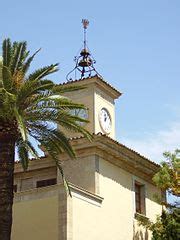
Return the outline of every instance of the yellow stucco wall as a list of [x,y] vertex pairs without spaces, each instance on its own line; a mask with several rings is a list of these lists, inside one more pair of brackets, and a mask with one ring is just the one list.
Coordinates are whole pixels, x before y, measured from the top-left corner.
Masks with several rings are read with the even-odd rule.
[[[129,173],[121,169],[105,160],[101,159],[99,163],[99,195],[104,198],[101,205],[93,201],[80,197],[73,197],[73,210],[72,214],[73,218],[73,240],[95,240],[99,239],[108,240],[112,239],[115,240],[132,240],[134,235],[138,236],[136,239],[140,239],[141,236],[145,237],[145,232],[137,227],[135,217],[134,219],[135,207],[135,195],[133,189],[133,184],[135,179],[141,181],[145,184],[146,188],[146,214],[148,218],[155,219],[156,214],[160,213],[161,209],[160,205],[153,201],[153,197],[152,196],[154,192],[159,192],[156,187]],[[145,239],[150,239],[150,234],[146,232],[146,237],[149,236],[149,237]]]
[[[74,102],[78,103],[83,104],[89,109],[87,110],[88,116],[88,120],[90,122],[85,124],[85,128],[92,133],[94,133],[95,128],[94,123],[94,114],[93,110],[94,102],[94,91],[93,87],[87,87],[87,88],[73,92],[64,94],[65,96],[69,98]],[[67,136],[72,137],[76,137],[82,135],[76,132],[69,131],[65,129],[63,129],[64,132]]]
[[[73,197],[72,206],[73,206],[73,210],[72,214],[73,218],[72,224],[73,228],[73,240],[93,240],[102,239],[104,240],[103,235],[101,239],[101,235],[100,222],[101,212],[101,208],[94,203],[90,201],[88,200],[90,199],[84,199],[76,197]],[[106,231],[105,229],[104,232]]]
[[[133,225],[136,221],[134,217],[135,211],[135,204],[134,181],[137,180],[145,185],[145,198],[146,212],[146,216],[152,220],[154,220],[157,214],[161,213],[161,206],[154,201],[153,197],[154,193],[160,194],[160,190],[159,190],[153,185],[134,175],[129,173],[118,167],[102,159],[101,159],[99,168],[100,174],[100,179],[99,177],[100,185],[100,194],[104,199],[103,203],[102,208],[105,214],[104,220],[104,229],[110,228],[108,232],[113,232],[113,240],[123,240],[125,239],[130,240],[133,236],[139,229],[138,227]],[[147,237],[149,234],[149,240],[150,238],[150,233],[146,234]]]
[[57,240],[58,238],[58,199],[57,195],[52,197],[46,198],[29,201],[18,202],[14,204],[13,215],[13,221],[12,240],[21,240],[19,239],[26,240]]
[[[72,183],[89,191],[93,193],[95,192],[95,156],[91,155],[89,156],[87,156],[76,159],[71,160],[69,159],[63,162],[62,163],[63,170],[67,180]],[[62,182],[62,178],[60,175],[59,178]]]
[[102,220],[102,229],[108,229],[105,234],[104,239],[124,240],[124,239],[128,240],[132,239],[133,233],[133,198],[131,188],[132,190],[132,181],[131,174],[106,161],[102,159],[100,160],[99,169],[100,173],[99,180],[99,184],[100,194],[104,199],[102,206],[102,213],[103,211]]
[[106,161],[101,160],[99,168],[102,174],[99,175],[99,182],[100,196],[104,198],[101,205],[99,205],[86,199],[78,198],[73,198],[73,240],[93,240],[100,239],[107,240],[111,239],[116,240],[132,240],[133,232],[133,216],[132,197],[132,193],[129,189],[132,187],[131,176],[130,174],[114,166]]
[[160,196],[160,190],[159,190],[154,186],[150,184],[147,184],[146,199],[146,213],[147,217],[149,217],[153,222],[156,218],[157,214],[159,214],[160,213],[162,209],[161,205],[157,204],[154,200],[154,196],[155,194],[159,194]]

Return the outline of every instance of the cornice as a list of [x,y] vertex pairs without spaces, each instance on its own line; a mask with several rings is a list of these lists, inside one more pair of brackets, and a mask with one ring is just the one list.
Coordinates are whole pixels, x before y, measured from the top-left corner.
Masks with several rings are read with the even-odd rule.
[[[160,166],[154,162],[146,158],[135,151],[122,144],[117,141],[112,139],[104,134],[99,133],[97,134],[93,134],[93,139],[90,143],[86,138],[82,137],[75,137],[70,139],[72,147],[75,149],[76,153],[77,159],[82,157],[91,156],[96,154],[100,156],[100,157],[125,170],[146,180],[152,183],[152,178],[155,173],[159,170]],[[46,156],[39,160],[31,160],[30,165],[28,171],[38,170],[39,169],[43,169],[55,166],[55,164],[50,157]],[[62,161],[67,161],[69,158],[66,153],[62,153],[58,158]],[[22,167],[17,163],[15,167],[15,173],[22,172]]]
[[[59,191],[62,191],[68,198],[68,194],[65,190],[65,188],[63,184],[61,183],[62,184],[58,184],[45,187],[38,188],[34,188],[29,190],[18,192],[14,194],[14,202],[28,201],[40,199],[50,197],[57,196],[59,195]],[[78,186],[71,183],[69,183],[69,187],[71,191],[72,196],[75,197],[78,195],[84,198],[84,199],[88,199],[91,201],[93,201],[99,204],[101,204],[104,198],[98,195],[88,191]]]
[[114,99],[118,99],[117,98],[122,95],[122,93],[111,85],[106,81],[104,79],[97,75],[94,76],[86,78],[79,79],[66,82],[65,82],[61,84],[58,84],[63,86],[70,85],[82,85],[80,86],[86,85],[95,84],[105,91],[109,93],[108,94]]
[[85,139],[83,137],[75,138],[71,139],[73,147],[76,149],[77,155],[78,156],[89,153],[89,155],[96,154],[97,154],[102,158],[123,169],[148,181],[152,183],[152,178],[157,171],[158,171],[160,167],[161,166],[156,163],[148,159],[141,155],[137,152],[120,143],[101,133],[94,135],[94,138],[92,143],[90,143]]

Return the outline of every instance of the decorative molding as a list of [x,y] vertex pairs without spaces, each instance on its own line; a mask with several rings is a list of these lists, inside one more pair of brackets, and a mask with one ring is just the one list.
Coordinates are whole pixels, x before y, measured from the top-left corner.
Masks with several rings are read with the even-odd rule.
[[[94,134],[94,138],[92,142],[89,141],[83,137],[77,137],[71,139],[71,143],[76,152],[77,158],[81,158],[81,157],[97,155],[117,166],[153,184],[152,180],[152,176],[158,171],[160,166],[157,164],[142,156],[138,153],[133,150],[103,134]],[[46,159],[31,161],[30,167],[28,171],[31,171],[37,169],[46,168],[54,166],[54,162],[49,158]],[[60,159],[63,161],[69,160],[69,156],[65,153],[61,153]],[[16,166],[15,174],[19,170],[20,166]],[[41,161],[41,165],[40,162],[38,162]]]
[[[26,201],[33,200],[42,199],[40,198],[45,198],[57,195],[59,194],[59,191],[66,191],[64,185],[61,183],[62,184],[58,184],[45,187],[38,188],[34,188],[29,190],[18,192],[14,194],[14,202]],[[71,183],[69,183],[70,190],[72,191],[72,196],[76,196],[77,198],[77,194],[84,197],[88,199],[90,199],[98,203],[102,203],[103,199],[103,198],[82,188]],[[68,193],[66,193],[66,194],[68,198]]]
[[88,85],[96,83],[97,85],[98,86],[104,90],[105,89],[108,93],[111,96],[115,99],[122,95],[123,94],[116,89],[103,79],[96,75],[91,77],[75,80],[71,80],[73,81],[64,82],[63,84],[59,84],[64,86],[67,85],[71,85],[69,84],[74,85],[74,84],[77,85]]
[[99,164],[99,160],[100,162],[99,157],[98,155],[95,155],[95,193],[98,194],[99,194],[100,190],[99,175],[99,169],[100,171],[99,167],[100,169]]
[[99,207],[102,202],[104,198],[100,197],[100,196],[90,192],[84,189],[74,185],[70,183],[69,185],[72,192],[72,196],[80,199],[95,205]]
[[61,184],[54,185],[40,188],[34,188],[29,190],[18,192],[14,194],[14,201],[15,203],[24,201],[28,201],[40,199],[45,198],[51,197],[57,195],[58,197],[58,191],[65,187]]

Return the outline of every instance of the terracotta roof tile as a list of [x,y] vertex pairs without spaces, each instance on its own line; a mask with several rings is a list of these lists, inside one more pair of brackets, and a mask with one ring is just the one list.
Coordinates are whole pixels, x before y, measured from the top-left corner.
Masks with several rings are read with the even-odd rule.
[[136,151],[119,142],[118,141],[111,138],[105,134],[104,134],[100,132],[95,135],[100,136],[102,136],[107,138],[113,142],[119,145],[120,146],[121,146],[133,152],[138,155],[144,159],[157,166],[161,166],[160,165],[153,161],[142,155]]
[[103,82],[105,84],[109,87],[113,89],[114,91],[120,95],[122,95],[122,93],[115,88],[106,81],[101,77],[99,75],[95,75],[93,76],[80,79],[71,80],[60,84],[58,85],[66,85],[78,82],[82,82],[87,80],[90,79],[96,78]]
[[[94,132],[93,135],[96,136],[102,136],[106,138],[120,146],[125,148],[131,151],[144,159],[153,164],[159,167],[160,165],[151,160],[146,157],[142,155],[136,151],[117,141],[118,140],[115,140],[105,134],[104,134],[100,132],[96,134]],[[78,136],[80,137],[73,137],[69,139],[71,140],[75,140],[80,139],[85,137],[82,136]]]
[[[105,134],[104,134],[100,132],[96,134],[94,132],[93,135],[96,136],[101,136],[108,139],[109,140],[118,145],[127,149],[127,150],[131,151],[139,156],[145,160],[158,167],[160,167],[160,165],[151,160],[137,152],[137,151],[134,150],[119,142],[118,141],[111,138]],[[80,136],[78,137],[74,137],[70,138],[71,141],[85,138],[84,136]],[[41,156],[40,159],[46,158],[48,156]],[[20,163],[20,161],[15,161],[15,165],[16,164]],[[33,158],[31,159],[29,160],[32,161],[36,160],[37,159]]]

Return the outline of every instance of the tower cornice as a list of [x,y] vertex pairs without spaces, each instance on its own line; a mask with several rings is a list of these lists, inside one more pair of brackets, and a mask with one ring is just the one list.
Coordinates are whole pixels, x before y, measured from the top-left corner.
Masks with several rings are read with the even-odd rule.
[[106,91],[109,95],[110,96],[114,99],[120,98],[119,97],[123,94],[120,91],[115,88],[102,78],[97,75],[94,76],[80,79],[72,80],[58,85],[65,85],[63,86],[70,85],[76,85],[87,86],[92,84],[96,84],[98,86],[102,89]]

